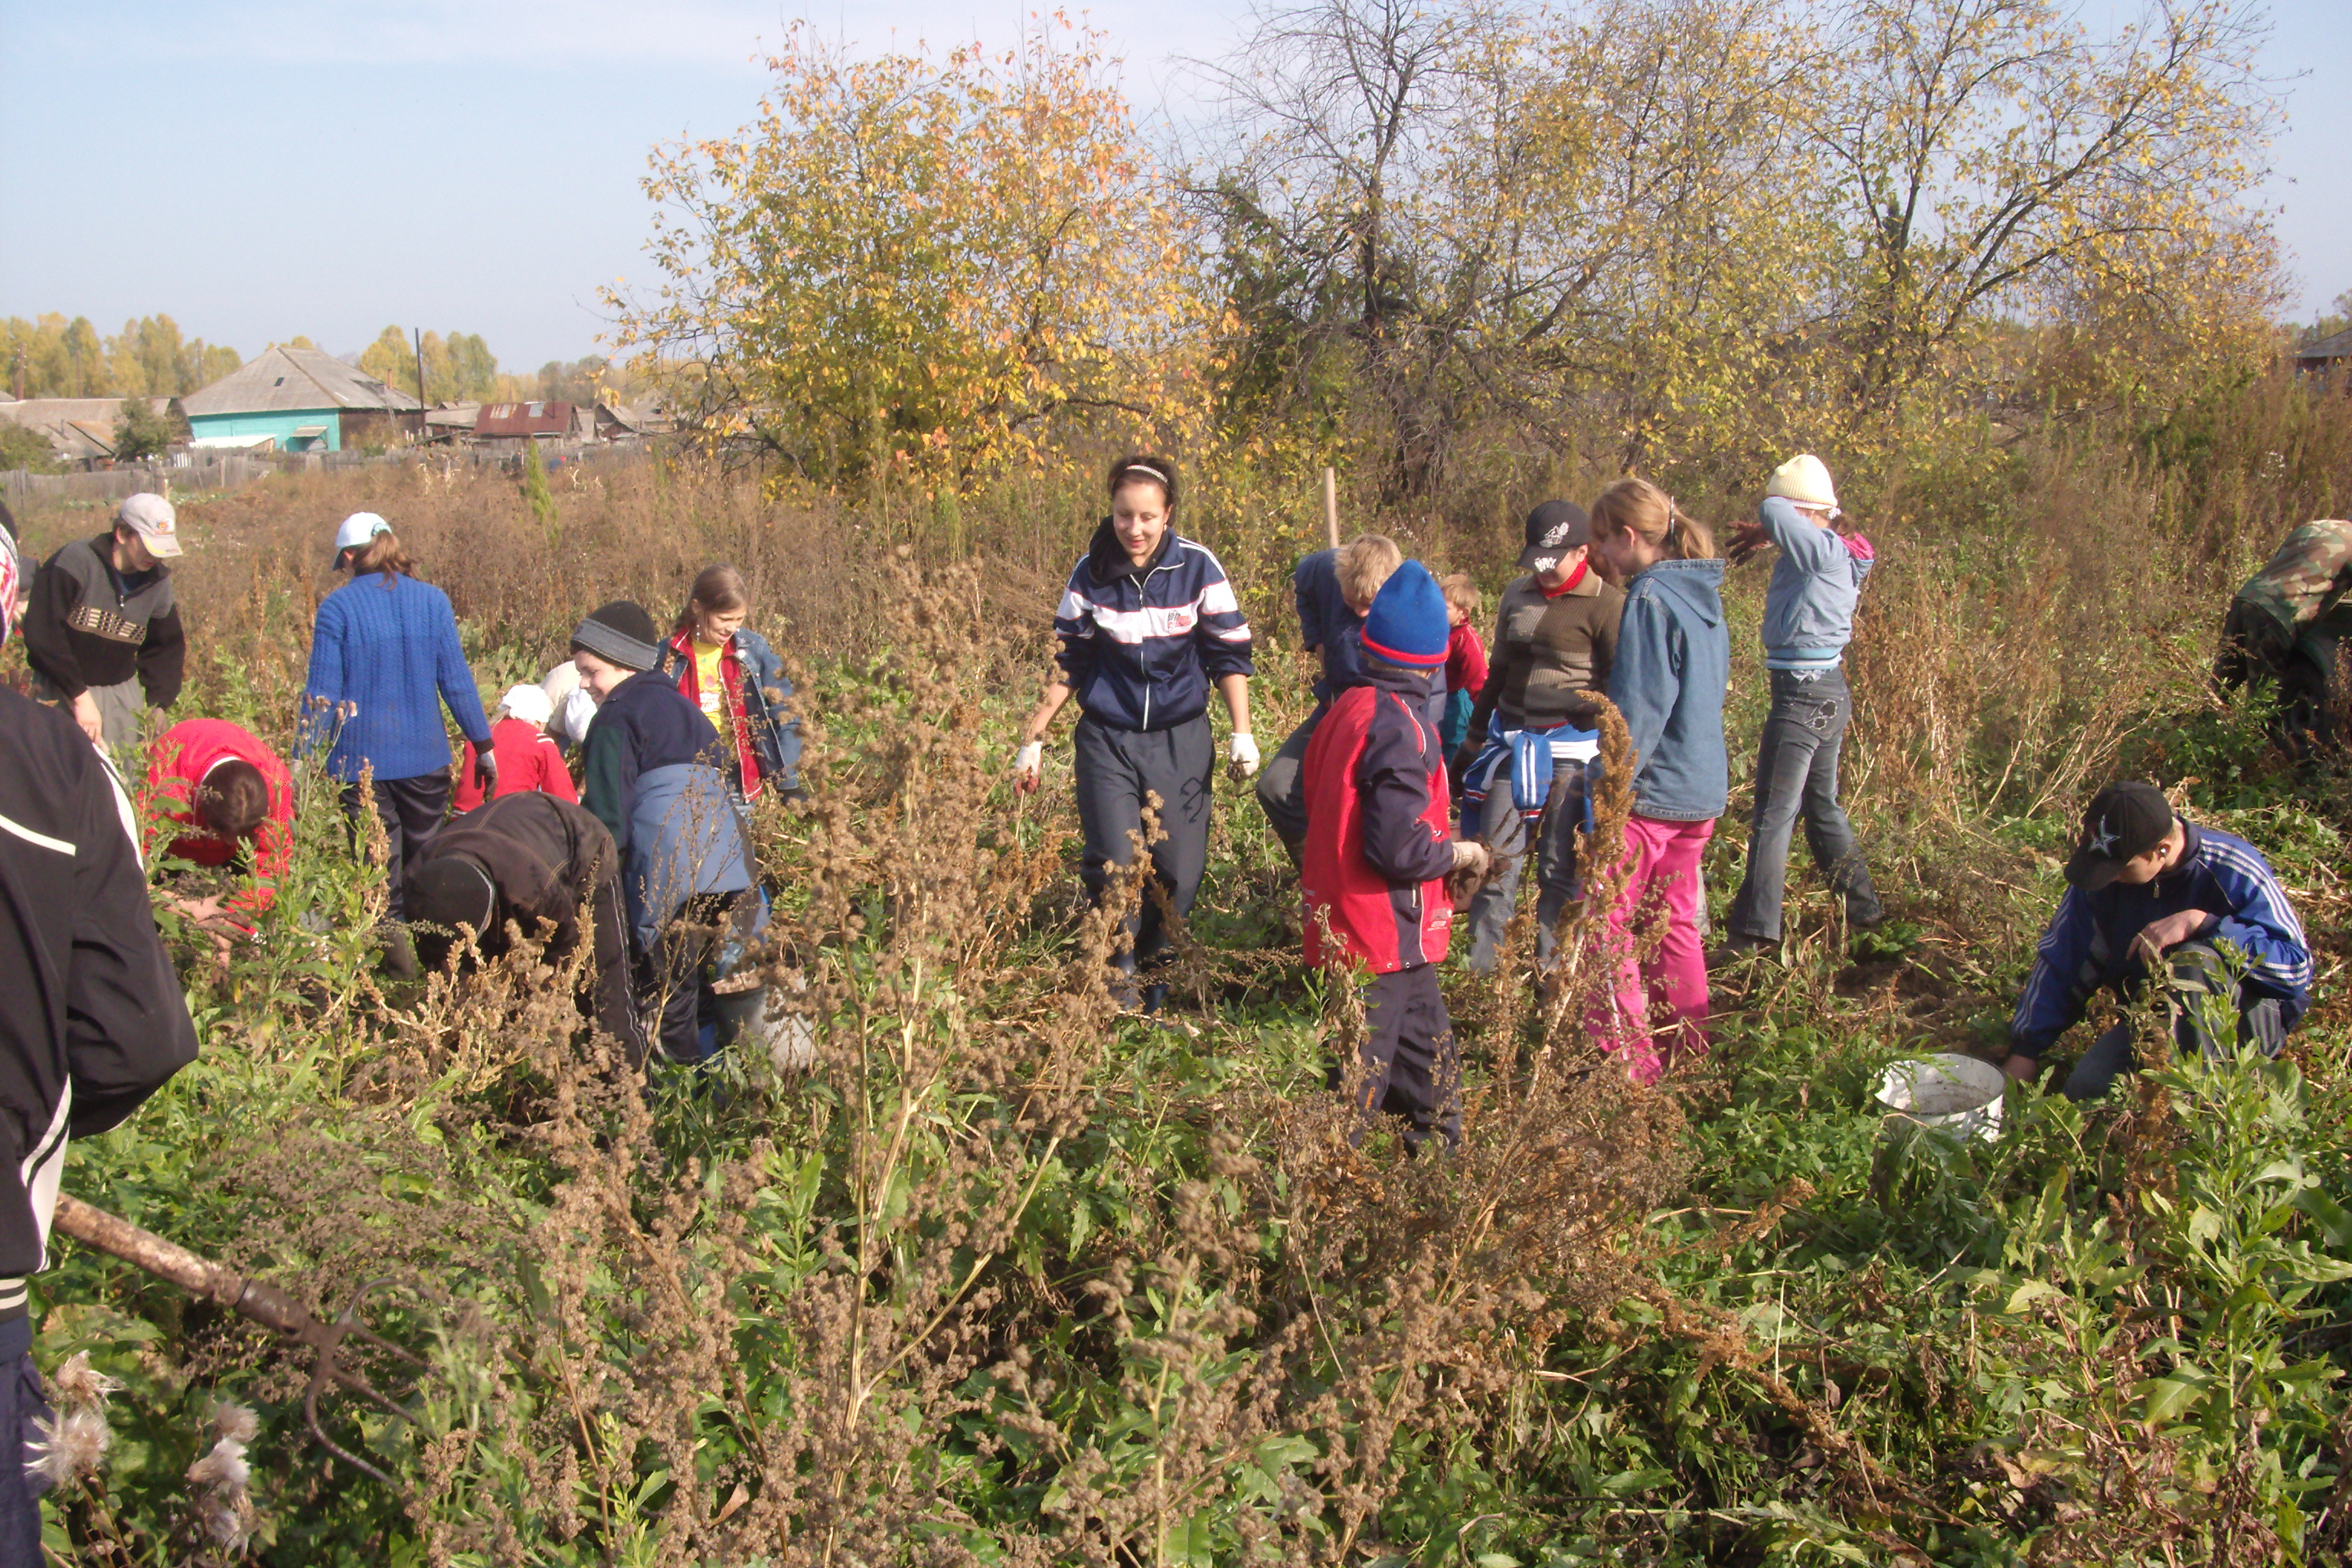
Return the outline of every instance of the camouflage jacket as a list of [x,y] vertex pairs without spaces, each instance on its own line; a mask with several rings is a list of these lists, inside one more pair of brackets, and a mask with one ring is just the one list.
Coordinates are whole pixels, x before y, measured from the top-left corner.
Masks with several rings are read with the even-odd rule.
[[[2307,523],[2291,531],[2263,568],[2239,591],[2238,599],[2264,612],[2278,624],[2285,639],[2292,639],[2318,622],[2334,617],[2352,585],[2352,521],[2325,520]],[[2352,605],[2342,605],[2347,617],[2352,617]]]

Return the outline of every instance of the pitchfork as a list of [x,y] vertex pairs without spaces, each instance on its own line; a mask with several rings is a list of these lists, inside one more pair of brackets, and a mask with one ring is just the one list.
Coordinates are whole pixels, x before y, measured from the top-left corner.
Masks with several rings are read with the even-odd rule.
[[411,1422],[415,1418],[361,1373],[340,1364],[337,1355],[347,1339],[355,1338],[415,1368],[425,1368],[425,1361],[377,1336],[359,1323],[356,1314],[363,1299],[387,1280],[378,1279],[361,1284],[341,1315],[329,1323],[275,1287],[248,1278],[68,1194],[58,1194],[53,1229],[281,1334],[287,1343],[310,1347],[315,1356],[303,1403],[310,1435],[331,1455],[387,1486],[397,1486],[391,1476],[338,1445],[322,1428],[317,1409],[320,1393],[331,1384],[363,1397],[395,1417]]

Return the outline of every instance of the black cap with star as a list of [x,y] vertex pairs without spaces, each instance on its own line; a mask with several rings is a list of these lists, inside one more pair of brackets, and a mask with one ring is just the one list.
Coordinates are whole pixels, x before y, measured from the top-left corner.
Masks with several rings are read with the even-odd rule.
[[2105,786],[2090,803],[2084,816],[2081,837],[2063,871],[2069,885],[2093,892],[2112,883],[2126,863],[2160,845],[2173,827],[2174,813],[2163,794],[2150,783],[2126,780]]

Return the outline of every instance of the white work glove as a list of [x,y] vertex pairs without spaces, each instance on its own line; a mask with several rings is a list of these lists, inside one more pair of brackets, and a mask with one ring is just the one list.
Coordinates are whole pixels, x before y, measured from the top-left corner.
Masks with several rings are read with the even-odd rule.
[[1260,755],[1252,735],[1245,732],[1235,732],[1230,737],[1229,760],[1231,770],[1237,778],[1245,779],[1252,778],[1260,767]]
[[1490,853],[1485,845],[1475,840],[1454,840],[1451,846],[1454,859],[1452,868],[1456,874],[1467,869],[1477,875],[1484,876],[1490,864]]
[[1014,772],[1017,791],[1024,792],[1033,791],[1039,787],[1042,766],[1043,741],[1031,741],[1021,746],[1016,753]]

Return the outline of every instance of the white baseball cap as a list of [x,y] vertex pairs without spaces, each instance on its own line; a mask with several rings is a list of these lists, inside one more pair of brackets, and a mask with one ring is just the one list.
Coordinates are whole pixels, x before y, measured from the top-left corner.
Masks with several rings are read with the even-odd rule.
[[378,514],[362,511],[352,514],[343,521],[337,531],[333,563],[341,566],[344,552],[362,546],[377,535],[391,531],[391,525]]
[[159,558],[182,556],[184,551],[177,538],[175,511],[170,502],[160,495],[142,491],[127,497],[117,510],[116,522],[133,531],[152,554]]

